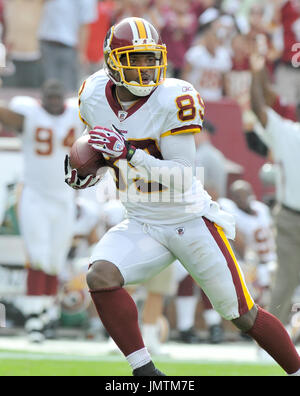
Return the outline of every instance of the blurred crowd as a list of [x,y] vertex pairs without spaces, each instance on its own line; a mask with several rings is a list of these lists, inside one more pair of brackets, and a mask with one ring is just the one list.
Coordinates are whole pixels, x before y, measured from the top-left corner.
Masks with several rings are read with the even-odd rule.
[[186,79],[193,83],[206,101],[216,101],[227,95],[238,100],[244,110],[249,108],[249,84],[250,54],[256,51],[265,56],[270,77],[280,93],[286,101],[294,103],[300,100],[300,75],[297,69],[298,64],[297,43],[300,37],[300,0],[159,0],[81,0],[75,2],[71,0],[0,0],[1,39],[6,49],[6,67],[1,69],[2,86],[29,87],[40,87],[43,80],[56,76],[65,83],[67,90],[75,92],[84,77],[100,69],[103,59],[102,44],[107,30],[113,24],[125,17],[132,16],[142,17],[153,23],[157,27],[168,50],[169,76]]

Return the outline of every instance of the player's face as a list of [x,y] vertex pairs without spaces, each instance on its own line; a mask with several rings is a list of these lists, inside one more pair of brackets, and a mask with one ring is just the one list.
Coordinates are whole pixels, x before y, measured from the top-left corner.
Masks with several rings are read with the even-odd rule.
[[234,200],[238,207],[242,210],[246,212],[250,212],[251,210],[251,203],[254,199],[254,194],[252,190],[242,189],[237,191],[236,191],[234,196]]
[[59,115],[63,113],[64,111],[64,97],[62,94],[56,93],[48,93],[43,96],[43,106],[46,110],[49,113],[53,115]]
[[[155,74],[155,70],[146,67],[156,66],[156,59],[154,54],[148,53],[133,53],[129,55],[130,65],[128,65],[127,59],[124,55],[121,61],[124,66],[129,66],[138,67],[142,69],[128,69],[125,72],[125,76],[127,81],[134,81],[146,85],[153,81]],[[139,70],[140,70],[141,74],[141,82],[140,79]]]

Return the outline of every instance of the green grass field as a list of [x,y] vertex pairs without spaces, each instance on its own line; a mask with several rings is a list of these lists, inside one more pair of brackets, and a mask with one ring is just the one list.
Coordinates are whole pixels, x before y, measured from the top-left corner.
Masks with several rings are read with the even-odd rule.
[[[0,376],[116,376],[131,376],[131,371],[128,365],[125,361],[95,361],[62,359],[56,360],[38,355],[35,358],[31,353],[27,359],[25,354],[24,358],[1,357]],[[157,367],[169,376],[282,376],[286,374],[278,366],[268,365],[221,363],[201,363],[179,362],[170,360],[170,362],[157,362]]]

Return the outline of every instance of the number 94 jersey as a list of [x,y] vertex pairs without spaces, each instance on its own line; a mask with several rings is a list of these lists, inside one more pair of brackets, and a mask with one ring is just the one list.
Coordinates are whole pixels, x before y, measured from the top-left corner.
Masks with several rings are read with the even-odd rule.
[[[115,95],[115,87],[103,71],[101,70],[88,78],[83,84],[79,94],[80,115],[83,121],[91,128],[98,126],[109,128],[113,125],[122,131],[127,140],[131,142],[136,148],[141,149],[158,159],[164,159],[160,149],[163,138],[184,134],[193,134],[201,132],[204,114],[204,105],[200,96],[188,82],[176,79],[167,79],[148,96],[130,104],[126,110],[122,108]],[[129,182],[136,193],[135,202],[124,202],[120,193],[120,197],[126,207],[129,217],[136,217],[147,220],[148,223],[178,221],[195,217],[192,213],[187,214],[185,210],[186,202],[167,202],[162,203],[158,195],[164,190],[165,186],[153,181],[134,176],[134,168],[131,164],[127,164],[128,169],[126,177],[120,166],[120,161],[109,161],[115,172],[117,189],[123,192],[130,189]],[[208,199],[201,185],[201,199]]]
[[65,156],[69,152],[74,140],[82,134],[84,127],[78,116],[77,100],[73,98],[66,101],[64,112],[60,115],[52,115],[47,112],[37,100],[31,97],[23,96],[16,96],[10,101],[9,108],[13,111],[23,115],[24,121],[22,135],[22,149],[24,161],[24,171],[23,180],[25,185],[40,193],[55,199],[68,199],[73,195],[72,190],[64,182],[63,164]]

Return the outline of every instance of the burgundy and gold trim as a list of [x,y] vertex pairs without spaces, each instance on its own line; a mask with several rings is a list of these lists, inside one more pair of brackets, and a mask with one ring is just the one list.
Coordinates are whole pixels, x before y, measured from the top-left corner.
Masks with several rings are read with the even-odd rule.
[[226,261],[231,274],[232,278],[235,288],[237,296],[239,312],[240,316],[246,313],[252,309],[254,305],[254,302],[249,292],[240,268],[238,264],[232,249],[221,227],[205,218],[203,219],[210,233],[216,242],[224,257]]
[[[111,80],[109,80],[106,86],[105,90],[106,98],[111,108],[117,117],[118,117],[118,115],[119,111],[123,110],[115,94],[115,86]],[[133,114],[141,107],[147,102],[150,97],[155,91],[157,89],[154,89],[151,93],[151,94],[145,97],[141,97],[133,106],[128,109],[127,114],[128,112],[127,118]]]
[[188,133],[193,133],[191,134],[200,133],[202,129],[203,128],[199,125],[186,125],[181,127],[173,129],[163,133],[160,137],[162,138],[163,137],[174,135],[176,135]]

